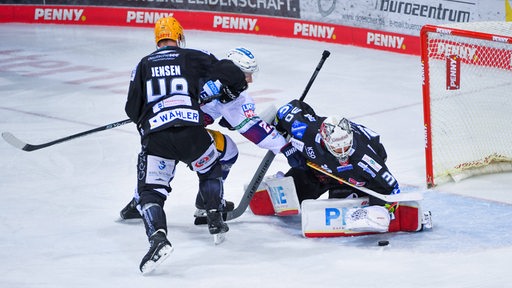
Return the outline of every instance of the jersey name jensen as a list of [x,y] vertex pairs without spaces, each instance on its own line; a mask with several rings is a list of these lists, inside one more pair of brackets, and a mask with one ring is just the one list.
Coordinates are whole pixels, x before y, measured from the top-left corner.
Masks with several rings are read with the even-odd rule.
[[157,115],[149,119],[150,129],[154,129],[178,119],[185,121],[197,123],[199,122],[199,112],[193,109],[179,108],[158,113]]
[[151,71],[152,77],[172,76],[182,75],[181,74],[180,66],[176,65],[163,65],[165,66],[151,67]]

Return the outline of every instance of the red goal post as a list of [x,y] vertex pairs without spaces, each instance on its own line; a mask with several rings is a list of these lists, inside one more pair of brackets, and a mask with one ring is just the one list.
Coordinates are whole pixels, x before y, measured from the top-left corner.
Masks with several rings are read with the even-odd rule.
[[512,22],[472,22],[440,26],[426,25],[421,29],[421,50],[423,101],[425,138],[426,179],[428,188],[451,180],[458,181],[473,175],[512,171]]

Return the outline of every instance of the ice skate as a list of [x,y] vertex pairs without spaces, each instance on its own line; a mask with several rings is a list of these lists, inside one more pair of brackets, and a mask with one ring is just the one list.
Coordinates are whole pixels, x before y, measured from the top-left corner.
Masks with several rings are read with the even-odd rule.
[[136,201],[134,197],[120,212],[120,216],[121,220],[139,219],[143,219],[138,209],[137,208],[138,203]]
[[[197,225],[203,225],[207,224],[206,214],[207,214],[205,209],[200,207],[199,208],[197,203],[196,205],[196,209],[197,208],[194,214],[194,224]],[[234,209],[234,203],[230,201],[224,201],[226,202],[226,206],[224,208],[224,212],[222,213],[223,217],[223,221],[227,219],[227,212],[235,210]]]
[[149,240],[150,244],[150,248],[147,254],[143,258],[140,265],[140,270],[144,276],[152,271],[166,259],[170,254],[173,250],[171,243],[167,240],[165,232],[159,230],[152,235]]
[[207,217],[208,227],[210,234],[212,234],[214,238],[214,244],[217,245],[225,241],[225,233],[229,231],[229,227],[228,226],[224,221],[222,217],[222,213],[216,210],[209,210],[211,211],[207,211]]
[[421,222],[422,226],[421,230],[431,230],[433,229],[433,225],[432,220],[431,211],[424,211],[422,217]]

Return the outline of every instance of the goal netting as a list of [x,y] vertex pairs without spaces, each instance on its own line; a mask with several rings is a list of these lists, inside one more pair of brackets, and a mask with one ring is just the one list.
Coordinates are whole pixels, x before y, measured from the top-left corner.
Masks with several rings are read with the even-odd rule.
[[512,171],[512,22],[474,22],[439,26],[428,25],[423,27],[421,33],[421,41],[423,77],[423,97],[426,144],[425,148],[427,181],[429,187],[452,180],[457,181],[478,174]]

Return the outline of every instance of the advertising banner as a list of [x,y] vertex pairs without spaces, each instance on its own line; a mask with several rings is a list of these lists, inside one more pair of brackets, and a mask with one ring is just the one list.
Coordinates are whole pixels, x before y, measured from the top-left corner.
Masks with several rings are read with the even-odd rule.
[[0,4],[21,4],[44,5],[75,5],[80,6],[127,7],[150,8],[199,11],[239,13],[248,14],[274,16],[292,18],[300,18],[300,9],[299,0],[22,0],[10,1],[0,0]]
[[506,21],[505,6],[511,0],[467,0],[463,1],[447,0],[437,0],[431,1],[417,0],[310,0],[300,1],[301,19],[304,20],[343,25],[418,36],[421,27],[427,24],[437,25],[458,22],[493,21]]
[[[236,33],[242,33],[304,39],[356,46],[407,54],[420,55],[419,32],[422,26],[427,23],[466,22],[470,21],[503,20],[507,17],[512,17],[509,0],[487,0],[484,6],[483,1],[471,0],[465,1],[443,0],[429,1],[407,0],[364,0],[360,1],[322,0],[141,0],[105,0],[101,1],[73,0],[26,0],[12,1],[0,0],[0,22],[42,23],[152,27],[158,18],[174,15],[187,29]],[[239,13],[218,12],[223,9],[237,10]],[[15,5],[4,5],[8,2],[16,2]],[[168,7],[180,7],[172,10]],[[200,11],[195,9],[205,9],[208,11]],[[257,8],[249,13],[249,9]],[[86,3],[91,5],[79,6]],[[39,4],[28,5],[35,2]]]
[[388,32],[331,24],[320,23],[287,18],[228,13],[178,10],[113,7],[84,6],[24,5],[3,5],[0,11],[0,22],[11,22],[51,24],[97,25],[118,26],[153,27],[155,23],[160,17],[175,16],[186,29],[212,31],[231,33],[241,33],[303,39],[358,46],[407,54],[419,54],[419,37]]

